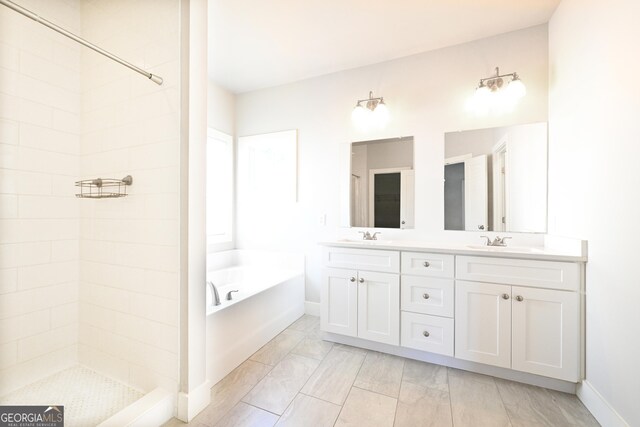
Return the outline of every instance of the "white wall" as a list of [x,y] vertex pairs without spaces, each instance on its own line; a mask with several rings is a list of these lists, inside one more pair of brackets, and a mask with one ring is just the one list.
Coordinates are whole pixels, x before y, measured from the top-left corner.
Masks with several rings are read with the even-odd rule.
[[[0,6],[0,395],[64,368],[77,363],[78,309],[78,260],[79,216],[74,184],[78,176],[80,145],[79,127],[80,99],[80,46],[5,7]],[[80,31],[80,5],[78,1],[56,2],[42,2],[19,0],[19,4],[33,10],[74,31]]]
[[207,110],[207,116],[208,126],[215,129],[232,136],[235,134],[235,116],[236,98],[234,94],[209,79],[208,86],[208,94],[207,99],[208,103]]
[[[237,246],[244,248],[274,248],[305,253],[307,274],[306,299],[318,302],[322,267],[321,249],[316,242],[356,232],[339,226],[342,212],[339,189],[350,173],[339,168],[339,158],[349,150],[345,146],[348,142],[403,136],[415,136],[414,147],[416,179],[416,230],[384,230],[384,238],[440,239],[444,236],[455,236],[455,232],[444,232],[443,185],[444,133],[457,130],[501,126],[547,120],[547,88],[548,74],[547,27],[543,25],[486,39],[362,68],[342,72],[287,85],[243,94],[237,97],[236,124],[237,135],[241,136],[297,128],[299,132],[299,204],[277,219],[257,226],[245,226],[238,222]],[[482,118],[467,114],[465,105],[479,78],[492,74],[496,65],[506,72],[517,71],[527,86],[528,94],[513,114]],[[351,111],[356,100],[364,97],[372,89],[375,96],[383,96],[391,114],[390,125],[382,132],[360,133],[351,124]],[[320,217],[327,214],[327,226],[321,225]],[[242,218],[244,213],[239,211],[238,218]]]
[[[640,425],[640,345],[638,339],[640,316],[637,304],[640,299],[640,281],[638,277],[638,245],[640,234],[637,224],[640,217],[640,170],[637,165],[640,154],[640,79],[640,60],[638,54],[640,3],[636,0],[617,0],[606,2],[591,0],[563,0],[550,22],[549,38],[550,46],[550,153],[550,233],[583,238],[589,240],[589,261],[586,272],[587,330],[586,371],[587,381],[629,425]],[[601,419],[602,425],[616,425],[613,421]]]
[[81,200],[80,362],[90,367],[145,391],[161,386],[170,391],[179,391],[179,316],[180,228],[179,209],[180,153],[180,15],[178,0],[148,1],[115,0],[82,2],[82,36],[165,79],[161,87],[126,68],[86,49],[82,51],[82,107],[81,178],[103,177],[116,178],[132,175],[133,183],[126,198],[100,200]]

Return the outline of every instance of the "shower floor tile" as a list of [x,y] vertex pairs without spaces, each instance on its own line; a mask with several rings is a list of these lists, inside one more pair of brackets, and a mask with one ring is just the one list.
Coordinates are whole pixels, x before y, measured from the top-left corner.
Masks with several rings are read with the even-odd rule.
[[95,426],[143,396],[142,392],[131,388],[117,381],[99,374],[85,367],[77,366],[57,373],[26,386],[0,398],[0,405],[19,404],[39,405],[60,404],[64,405],[65,417],[65,426]]

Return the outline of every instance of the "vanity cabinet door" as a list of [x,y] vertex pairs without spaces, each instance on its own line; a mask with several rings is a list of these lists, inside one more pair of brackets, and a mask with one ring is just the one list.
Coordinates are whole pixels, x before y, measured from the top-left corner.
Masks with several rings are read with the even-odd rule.
[[512,291],[512,369],[574,382],[579,381],[579,294],[574,292],[548,290],[513,286]]
[[357,337],[358,330],[357,326],[358,314],[358,292],[357,271],[344,269],[327,268],[322,285],[321,294],[321,328],[323,331]]
[[359,271],[358,278],[358,337],[369,340],[392,345],[399,345],[400,325],[400,296],[399,275],[394,274],[364,271]]
[[455,282],[455,357],[476,362],[508,368],[511,366],[511,286],[498,284],[460,281]]

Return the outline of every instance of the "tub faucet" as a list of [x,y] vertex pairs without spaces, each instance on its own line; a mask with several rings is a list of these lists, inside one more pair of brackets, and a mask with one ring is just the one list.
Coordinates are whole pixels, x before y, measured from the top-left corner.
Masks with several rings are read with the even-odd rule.
[[232,293],[234,292],[238,292],[238,290],[232,290],[227,293],[226,299],[230,301],[232,300]]
[[213,282],[211,281],[207,281],[207,284],[211,287],[211,291],[213,296],[214,306],[222,305],[221,304],[221,303],[219,295],[217,288]]

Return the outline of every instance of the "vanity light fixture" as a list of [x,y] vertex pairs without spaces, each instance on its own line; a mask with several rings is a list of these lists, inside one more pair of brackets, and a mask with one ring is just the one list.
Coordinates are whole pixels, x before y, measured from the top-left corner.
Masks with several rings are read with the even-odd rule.
[[[499,113],[511,111],[522,97],[526,96],[526,88],[516,72],[505,74],[500,74],[499,67],[496,67],[496,75],[480,79],[479,83],[473,96],[469,101],[469,108],[479,114],[485,114],[490,111],[494,111]],[[505,86],[505,78],[510,78],[509,83]]]
[[389,121],[389,111],[384,101],[383,97],[374,97],[372,92],[370,90],[368,99],[358,100],[352,114],[352,119],[356,126],[362,130],[366,130],[377,127],[380,128],[384,127]]

